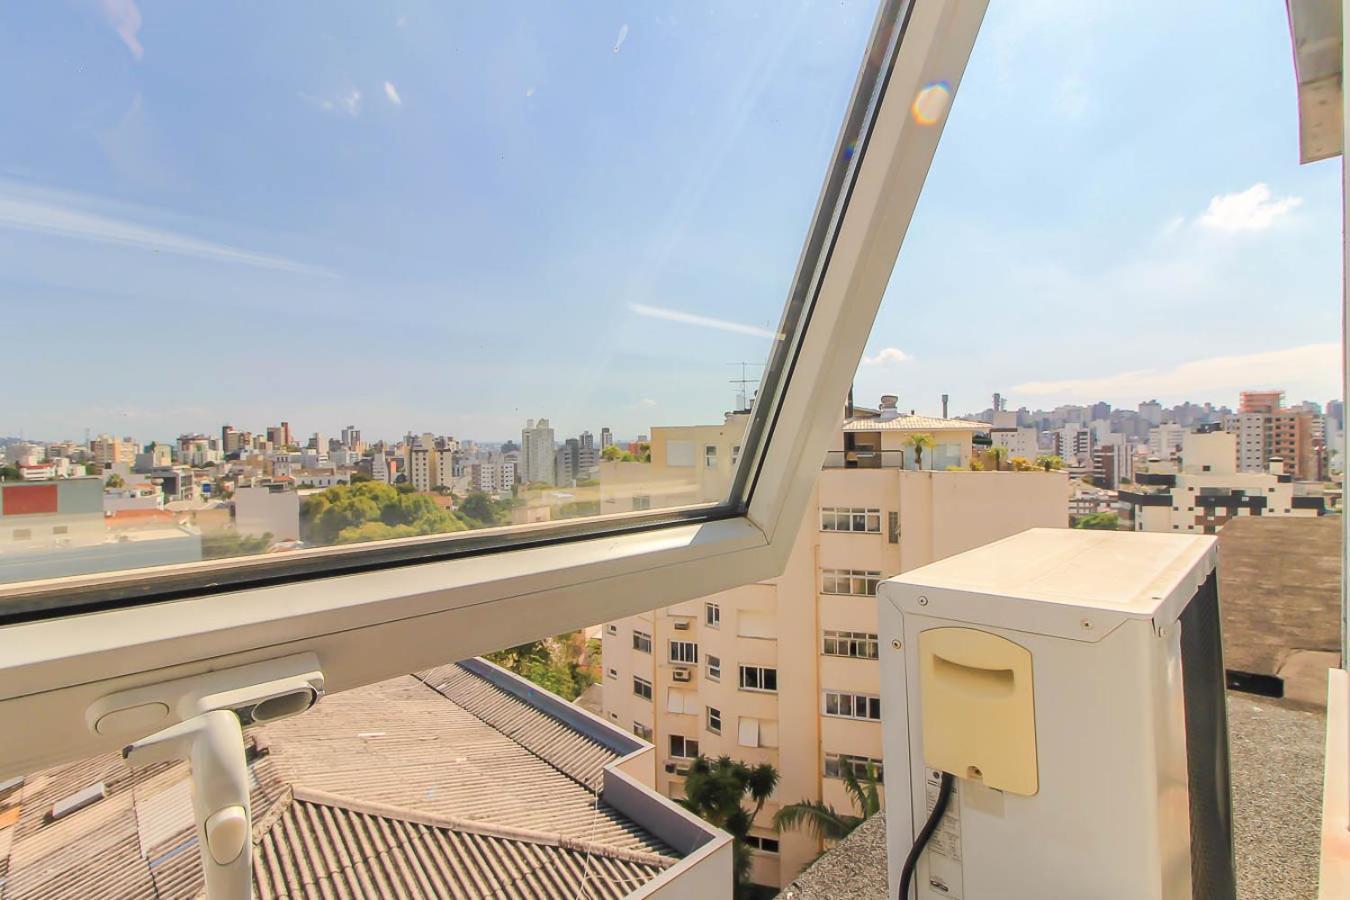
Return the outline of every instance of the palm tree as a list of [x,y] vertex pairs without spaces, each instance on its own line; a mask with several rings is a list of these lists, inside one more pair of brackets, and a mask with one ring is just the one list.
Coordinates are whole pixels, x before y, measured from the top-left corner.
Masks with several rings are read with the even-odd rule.
[[996,471],[1001,471],[1002,465],[1004,461],[1008,456],[1008,449],[1004,446],[991,446],[986,453],[994,460]]
[[1036,458],[1035,463],[1039,466],[1046,472],[1053,470],[1058,470],[1063,468],[1063,462],[1062,458],[1056,455],[1043,454]]
[[834,807],[819,801],[803,801],[783,807],[775,814],[774,825],[776,830],[802,828],[818,839],[835,842],[843,839],[866,820],[880,811],[880,801],[877,775],[873,764],[869,762],[862,782],[851,765],[842,767],[841,776],[854,806],[861,815],[839,813]]
[[[735,895],[739,898],[748,896],[750,889],[751,856],[745,840],[764,804],[777,786],[779,774],[771,764],[765,763],[752,767],[723,755],[713,763],[700,754],[691,765],[685,783],[685,797],[679,801],[684,807],[710,823],[730,833],[734,839],[733,853],[735,880]],[[746,811],[744,804],[746,798],[754,803],[753,811]]]
[[924,433],[916,433],[908,436],[905,441],[905,444],[914,450],[917,469],[922,469],[923,454],[924,450],[934,446],[934,440],[931,434]]

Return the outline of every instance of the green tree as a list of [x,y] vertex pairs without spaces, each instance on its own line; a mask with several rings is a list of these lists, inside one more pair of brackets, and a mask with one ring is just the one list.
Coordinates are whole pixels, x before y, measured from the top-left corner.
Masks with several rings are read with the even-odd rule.
[[[752,889],[750,883],[751,855],[745,840],[753,827],[755,819],[778,784],[779,774],[772,765],[765,763],[752,767],[723,755],[713,763],[700,754],[691,765],[685,783],[685,797],[679,801],[683,806],[701,818],[731,834],[734,839],[733,853],[736,898],[749,897]],[[746,810],[746,801],[753,804],[753,809]]]
[[1035,464],[1040,467],[1046,472],[1063,469],[1063,459],[1056,455],[1043,454],[1035,458]]
[[370,476],[360,472],[353,472],[350,478],[350,484],[356,484],[374,481]]
[[216,559],[255,555],[266,552],[273,542],[273,536],[270,532],[259,536],[243,535],[231,530],[205,531],[202,536],[202,554],[204,559]]
[[486,493],[479,491],[469,492],[456,510],[462,516],[473,520],[477,527],[489,527],[503,523],[505,512],[501,504],[495,501]]
[[581,631],[565,633],[548,639],[529,642],[499,651],[487,654],[487,658],[568,701],[574,700],[596,681],[589,667],[594,662],[585,658],[587,646]]
[[925,450],[934,447],[934,439],[931,434],[923,433],[916,433],[908,436],[905,440],[905,445],[911,447],[914,451],[916,463],[916,468],[921,470],[923,467],[923,455]]
[[1099,512],[1080,517],[1073,527],[1081,529],[1100,530],[1119,530],[1119,519],[1118,514],[1111,512]]
[[0,480],[21,480],[21,471],[14,465],[5,465],[0,467]]
[[995,471],[1001,471],[1004,463],[1008,456],[1008,449],[1004,446],[992,446],[986,451],[986,455],[994,461],[995,467]]
[[125,487],[125,480],[119,475],[115,473],[106,478],[105,487],[115,489]]
[[881,807],[877,775],[874,765],[869,762],[864,778],[860,782],[852,765],[842,767],[842,780],[858,815],[840,813],[832,806],[819,801],[804,800],[781,808],[774,817],[774,826],[777,831],[801,828],[818,839],[835,842],[843,839],[866,820],[879,812]]
[[304,498],[301,508],[301,535],[306,542],[318,545],[340,544],[461,531],[469,527],[458,516],[440,506],[429,496],[371,481],[355,484],[335,486]]

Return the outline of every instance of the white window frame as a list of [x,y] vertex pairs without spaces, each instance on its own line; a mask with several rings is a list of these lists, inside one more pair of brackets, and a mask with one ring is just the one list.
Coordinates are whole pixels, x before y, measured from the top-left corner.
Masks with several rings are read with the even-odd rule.
[[881,721],[881,698],[876,695],[858,693],[850,691],[839,691],[826,689],[822,693],[822,715],[827,717],[879,722]]
[[[879,659],[879,635],[874,633],[825,629],[822,635],[822,655],[841,658],[875,660]],[[865,652],[841,652],[841,650],[850,648],[860,650]],[[870,650],[870,655],[864,651]]]
[[685,640],[668,639],[668,661],[673,664],[680,665],[697,666],[699,655],[697,642]]
[[[754,411],[729,503],[348,546],[299,551],[280,559],[221,560],[0,588],[0,733],[25,735],[0,746],[0,779],[119,748],[140,735],[96,734],[85,718],[92,704],[115,692],[302,653],[315,653],[331,693],[440,664],[772,578],[782,573],[838,419],[838,409],[861,357],[945,122],[923,124],[910,115],[911,103],[924,86],[943,81],[956,94],[987,4],[981,0],[884,0],[802,256]],[[176,697],[165,698],[173,712],[157,728],[178,720]]]
[[709,654],[705,656],[706,664],[707,678],[714,682],[720,682],[721,670],[721,661],[720,656]]
[[[696,759],[700,750],[700,743],[698,738],[692,738],[681,735],[671,734],[668,739],[669,758],[680,759]],[[675,745],[677,741],[681,744],[681,753],[675,753]],[[690,754],[691,745],[694,752]]]
[[[738,690],[762,693],[777,693],[777,668],[772,666],[746,665],[739,665],[738,684]],[[759,686],[746,686],[746,672],[758,672],[756,679]],[[763,687],[767,681],[765,673],[774,672],[774,688]]]
[[720,605],[712,602],[705,602],[705,625],[711,628],[720,629],[721,613]]
[[[649,702],[653,702],[653,683],[649,680],[635,675],[633,678],[633,694],[638,697]],[[639,690],[639,687],[645,688],[645,692]]]
[[652,650],[652,638],[651,634],[634,629],[632,636],[632,649],[635,651],[651,654]]
[[722,715],[720,709],[712,706],[706,706],[706,730],[713,734],[721,735],[722,731]]

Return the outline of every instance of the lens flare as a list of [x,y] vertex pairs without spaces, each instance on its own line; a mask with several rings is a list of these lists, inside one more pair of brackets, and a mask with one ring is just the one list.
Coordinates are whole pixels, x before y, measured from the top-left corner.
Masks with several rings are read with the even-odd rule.
[[851,141],[846,143],[843,149],[843,157],[846,161],[852,159],[856,152],[857,141]]
[[916,122],[923,125],[932,125],[938,122],[946,110],[950,97],[950,85],[944,81],[937,81],[929,84],[919,91],[911,107],[911,114]]

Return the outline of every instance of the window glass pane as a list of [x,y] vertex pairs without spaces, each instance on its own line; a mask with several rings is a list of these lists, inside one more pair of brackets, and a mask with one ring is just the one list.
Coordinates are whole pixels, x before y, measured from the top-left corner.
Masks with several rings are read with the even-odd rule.
[[632,10],[609,3],[576,8],[529,0],[517,5],[422,5],[410,13],[358,2],[333,6],[152,4],[124,17],[107,4],[27,4],[10,9],[0,45],[0,306],[49,312],[25,317],[23,339],[5,346],[6,371],[42,373],[6,395],[0,433],[25,436],[5,446],[0,522],[0,583],[245,556],[283,557],[304,549],[725,502],[751,409],[827,172],[847,160],[834,152],[876,15],[876,3],[749,2],[696,8],[666,0]]

